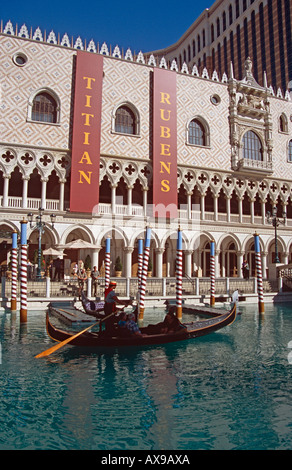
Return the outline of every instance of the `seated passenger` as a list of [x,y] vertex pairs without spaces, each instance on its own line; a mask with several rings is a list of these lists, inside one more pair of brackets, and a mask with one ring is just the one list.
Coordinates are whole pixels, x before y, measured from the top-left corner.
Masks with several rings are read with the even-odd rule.
[[127,318],[127,313],[123,311],[123,312],[120,313],[118,324],[118,327],[124,329],[126,328]]
[[135,319],[135,315],[133,313],[129,313],[127,317],[126,327],[129,332],[134,335],[142,336],[142,334],[137,324],[134,319]]
[[182,328],[186,328],[184,326],[179,320],[174,313],[174,309],[172,307],[167,313],[164,320],[161,325],[161,333],[174,333],[181,330]]

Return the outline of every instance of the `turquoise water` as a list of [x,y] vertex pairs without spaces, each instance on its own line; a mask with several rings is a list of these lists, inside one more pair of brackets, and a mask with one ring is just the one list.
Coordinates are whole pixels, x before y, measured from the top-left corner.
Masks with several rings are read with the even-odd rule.
[[[211,335],[186,342],[154,347],[114,350],[103,353],[81,350],[67,346],[47,358],[37,359],[33,357],[53,344],[46,334],[44,313],[28,312],[28,324],[20,326],[18,315],[0,314],[1,361],[0,366],[0,449],[97,450],[169,450],[292,449],[292,366],[289,362],[289,343],[292,339],[292,309],[289,305],[267,306],[264,320],[259,319],[256,306],[239,308],[242,313],[232,325]],[[145,310],[145,321],[155,318],[159,319],[165,314],[160,310]]]

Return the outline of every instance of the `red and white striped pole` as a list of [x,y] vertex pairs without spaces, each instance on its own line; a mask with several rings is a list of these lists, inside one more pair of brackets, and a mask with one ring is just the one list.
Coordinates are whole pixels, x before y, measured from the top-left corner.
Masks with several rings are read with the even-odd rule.
[[23,323],[27,322],[27,222],[24,218],[21,222],[21,255],[20,278],[20,322]]
[[139,238],[141,239],[138,239],[138,292],[140,289],[141,280],[142,276],[143,260],[143,239]]
[[255,259],[257,275],[257,283],[258,299],[259,313],[262,314],[265,312],[264,304],[263,287],[262,274],[261,255],[259,239],[259,236],[256,232],[254,235],[255,255]]
[[148,264],[150,251],[151,234],[151,230],[152,229],[148,228],[146,230],[146,234],[144,250],[143,261],[141,280],[140,286],[139,305],[139,312],[138,317],[141,321],[142,320],[144,316],[145,304],[144,302],[145,296],[147,277]]
[[109,236],[106,240],[105,260],[105,288],[108,288],[110,281],[110,239]]
[[215,243],[213,239],[210,244],[210,305],[213,306],[215,305]]
[[176,314],[177,318],[181,320],[182,318],[182,256],[183,258],[182,251],[182,234],[180,230],[178,230],[177,243],[176,264]]
[[17,267],[18,263],[17,256],[17,231],[13,231],[12,236],[12,241],[11,262],[12,279],[11,288],[11,311],[15,312],[17,309]]

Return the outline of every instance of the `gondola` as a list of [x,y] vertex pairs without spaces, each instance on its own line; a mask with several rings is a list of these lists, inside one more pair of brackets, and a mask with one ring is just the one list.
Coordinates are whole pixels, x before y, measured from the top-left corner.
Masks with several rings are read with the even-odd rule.
[[[148,326],[140,328],[142,336],[134,336],[136,335],[126,336],[120,335],[118,328],[114,336],[109,336],[106,331],[92,332],[87,331],[72,340],[69,344],[81,347],[100,348],[127,346],[134,346],[157,345],[187,340],[209,334],[233,323],[236,317],[236,305],[234,304],[230,311],[225,312],[218,316],[189,323],[182,323],[180,330],[173,333],[153,333],[153,329]],[[75,335],[72,333],[56,328],[50,321],[48,312],[47,311],[46,322],[46,326],[49,337],[55,341],[62,342]]]

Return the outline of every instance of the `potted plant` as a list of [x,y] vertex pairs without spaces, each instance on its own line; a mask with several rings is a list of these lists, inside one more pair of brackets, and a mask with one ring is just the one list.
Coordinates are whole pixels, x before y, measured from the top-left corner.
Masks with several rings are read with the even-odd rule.
[[153,267],[152,263],[151,258],[149,258],[147,271],[147,275],[148,277],[152,277],[152,273]]
[[115,273],[116,277],[121,277],[122,273],[122,265],[120,257],[119,256],[116,258],[115,267]]

